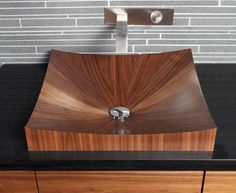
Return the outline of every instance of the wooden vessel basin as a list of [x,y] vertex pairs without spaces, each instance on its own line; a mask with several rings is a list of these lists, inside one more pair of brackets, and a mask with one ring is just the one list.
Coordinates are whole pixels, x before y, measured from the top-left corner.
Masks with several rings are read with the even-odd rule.
[[[113,55],[79,54],[52,50],[44,82],[34,110],[25,128],[29,151],[212,151],[214,146],[216,127],[210,114],[200,87],[190,49],[178,51],[155,54],[129,55]],[[119,117],[110,116],[113,107],[124,107],[130,112],[129,116],[118,120]],[[120,117],[124,112],[114,111]]]

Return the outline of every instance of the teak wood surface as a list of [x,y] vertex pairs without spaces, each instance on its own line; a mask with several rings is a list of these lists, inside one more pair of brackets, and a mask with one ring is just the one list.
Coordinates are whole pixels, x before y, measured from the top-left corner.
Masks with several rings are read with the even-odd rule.
[[226,172],[221,171],[219,172],[211,171],[207,171],[206,174],[204,186],[204,193],[235,193],[236,191],[236,172],[224,171]]
[[[69,53],[53,50],[50,59],[44,82],[35,108],[25,128],[28,146],[30,151],[79,150],[83,151],[128,150],[132,151],[141,150],[163,151],[167,150],[200,151],[212,151],[214,146],[216,127],[210,114],[200,87],[192,57],[191,50],[185,50],[155,54],[131,55],[105,55]],[[122,122],[113,119],[109,114],[109,109],[116,106],[123,106],[129,108],[131,112],[130,118]],[[112,134],[120,130],[127,130],[128,135]]]
[[189,172],[157,172],[147,171],[111,172],[94,172],[96,171],[88,172],[43,172],[37,172],[37,176],[39,187],[40,193],[73,193],[77,192],[86,193],[134,193],[132,192],[139,193],[184,193],[182,192],[191,193],[199,193],[201,189],[202,179],[204,173],[199,171]]
[[32,171],[0,171],[0,193],[38,193],[36,182],[35,173]]

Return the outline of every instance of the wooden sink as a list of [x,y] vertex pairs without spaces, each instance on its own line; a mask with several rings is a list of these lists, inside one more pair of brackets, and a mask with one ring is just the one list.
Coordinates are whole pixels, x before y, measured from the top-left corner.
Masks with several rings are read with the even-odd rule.
[[[216,126],[210,114],[200,87],[190,49],[156,54],[128,55],[78,54],[52,50],[45,79],[35,108],[25,128],[29,151],[212,151],[214,146],[216,131]],[[130,115],[124,119],[118,120],[110,115],[110,110],[115,107],[125,107],[130,111]]]

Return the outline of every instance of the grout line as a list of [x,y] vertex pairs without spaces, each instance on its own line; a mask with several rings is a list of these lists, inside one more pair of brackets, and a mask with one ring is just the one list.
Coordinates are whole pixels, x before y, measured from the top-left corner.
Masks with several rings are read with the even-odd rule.
[[[1,52],[0,57],[8,57],[12,58],[12,56],[17,57],[15,58],[22,57],[30,57],[28,58],[37,57],[47,57],[50,55],[46,52],[42,52],[44,53],[2,53]],[[194,52],[195,57],[213,57],[224,58],[228,58],[229,56],[235,58],[236,58],[236,55],[233,53],[227,53],[221,54],[221,52],[199,52],[201,53]],[[33,56],[30,56],[31,55]]]
[[[35,58],[49,58],[48,54],[42,53],[38,53],[36,54],[34,55],[36,56],[24,56],[24,54],[21,55],[23,56],[15,56],[14,54],[14,57],[8,56],[10,55],[4,56],[0,56],[0,58],[10,58],[8,59],[15,58],[15,59],[18,58],[25,59],[30,58],[28,59]],[[214,58],[223,59],[227,59],[231,60],[229,59],[234,58],[236,59],[236,55],[235,57],[232,53],[233,56],[229,56],[232,58],[228,58],[228,56],[219,56],[209,55],[211,54],[204,56],[206,55],[195,55],[197,54],[196,51],[193,55],[194,58]],[[132,45],[133,47],[136,45]]]
[[[104,41],[113,41],[116,39],[106,38],[101,38],[97,39],[93,38],[87,39],[88,38],[83,39],[79,38],[70,38],[66,39],[34,39],[30,40],[26,39],[18,40],[1,40],[0,38],[0,42],[32,42],[30,41],[36,42],[40,42],[49,41],[47,42],[56,41],[60,42],[69,41],[99,41],[99,40]],[[141,40],[139,41],[144,40],[142,41],[146,40],[146,38],[130,38],[128,39],[134,41]],[[161,42],[165,42],[166,41],[168,45],[168,41],[176,41],[173,39],[163,39],[161,40],[165,40]],[[149,40],[156,41],[160,41],[160,39],[148,39]],[[196,39],[200,41],[205,41],[209,39]],[[195,45],[195,43],[192,43],[192,45]],[[185,39],[181,39],[179,40],[183,40]],[[214,44],[214,45],[218,45],[217,44]],[[218,44],[219,45],[221,45],[222,44]],[[204,44],[207,45],[209,44]],[[229,44],[224,44],[227,45]],[[232,41],[231,39],[230,41]]]
[[[188,17],[184,15],[189,15],[194,16],[192,15],[197,15],[201,16],[201,18],[207,15],[208,16],[212,16],[221,17],[221,15],[224,15],[224,17],[231,16],[236,16],[236,13],[231,12],[227,13],[223,12],[214,12],[210,13],[202,12],[199,13],[195,12],[185,12],[187,13],[182,12],[180,13],[175,13],[175,16],[181,16],[178,18],[182,18],[185,17],[183,16]],[[65,12],[64,14],[58,13],[48,13],[42,14],[44,13],[34,14],[29,14],[25,13],[27,14],[14,14],[0,15],[1,17],[4,16],[40,16],[49,15],[53,16],[54,15],[65,15]],[[100,12],[98,13],[94,12],[96,13],[88,12],[90,13],[83,12],[85,13],[70,13],[70,15],[96,15],[100,14],[98,15],[102,15],[104,14]],[[234,6],[230,6],[231,8]]]
[[[162,6],[160,7],[171,8],[184,8],[182,7],[191,8],[203,8],[207,7],[214,8],[219,8],[219,4],[220,4],[222,8],[228,8],[233,6],[231,5],[226,5],[222,6],[220,1],[217,5],[184,5],[170,5]],[[91,5],[87,5],[85,6],[67,6],[49,7],[46,8],[50,9],[58,9],[75,8],[89,8],[93,9],[102,8],[105,6],[103,5],[98,5],[95,7]],[[15,10],[16,9],[39,9],[43,7],[14,7]],[[120,5],[115,7],[127,7],[127,6],[131,7],[131,6],[135,8],[137,7],[138,8],[142,7],[143,9],[143,5],[134,5],[136,6],[128,5]],[[13,9],[14,8],[9,7],[3,7],[5,8],[0,8],[5,10],[9,9]],[[148,8],[158,7],[155,5],[148,6],[144,6]],[[108,0],[108,6],[110,6],[110,0]]]
[[[228,34],[231,32],[227,31],[227,33],[169,33],[163,32],[165,33],[160,33],[159,36],[156,37],[158,38],[148,38],[151,39],[166,39],[179,40],[177,39],[183,40],[187,39],[194,40],[196,39],[197,40],[201,38],[163,38],[163,35],[185,35],[205,35],[206,37],[210,35],[216,35],[228,37],[232,37],[236,36],[236,34]],[[0,32],[0,37],[3,36],[20,36],[38,36],[36,37],[43,36],[51,36],[60,35],[59,33],[63,32],[61,31],[34,31],[37,32],[41,32],[41,34],[17,34],[16,33],[12,34],[1,34]],[[89,33],[81,32],[78,30],[74,30],[76,31],[68,32],[65,34],[69,36],[77,35],[81,35],[81,36],[90,34],[94,35],[108,35],[111,33],[104,30],[100,30],[98,31],[103,33],[99,34],[96,34],[95,31],[91,30],[88,30],[88,32],[94,32],[94,34],[93,33]],[[137,32],[131,31],[133,32],[129,32],[129,36],[132,35],[144,35],[144,33],[140,33],[138,30]],[[218,38],[214,39],[210,38],[212,40],[236,40],[235,38],[230,39],[228,38]],[[147,34],[149,35],[157,35],[157,34],[153,32],[149,33]],[[205,40],[205,39],[209,40],[209,38],[204,38],[201,40]],[[142,37],[138,37],[136,38],[132,38],[135,39],[139,39]],[[43,32],[53,32],[49,34]],[[73,33],[75,32],[80,32],[79,34]],[[24,31],[19,31],[22,33],[22,32],[24,33]],[[30,32],[35,32],[33,31],[27,31]],[[145,38],[144,36],[143,38]],[[56,34],[53,34],[54,33]]]
[[[147,29],[147,31],[167,31],[166,33],[173,31],[189,31],[189,32],[197,30],[202,31],[227,31],[226,27],[227,28],[229,28],[228,30],[236,31],[236,26],[223,26],[218,27],[212,26],[204,26],[202,27],[206,29],[199,28],[201,29],[196,29],[196,27],[194,26],[190,26],[190,29],[189,26],[181,26],[177,29],[165,28],[159,28]],[[76,31],[81,31],[86,30],[88,29],[83,29],[75,28],[75,26],[47,26],[45,27],[51,28],[56,28],[56,30],[62,30],[57,28],[61,27],[66,28],[63,30]],[[82,28],[86,27],[93,28],[95,29],[89,30],[88,31],[94,31],[98,30],[96,29],[97,26],[99,27],[103,27],[102,30],[105,30],[106,28],[105,26],[101,26],[96,25],[96,27],[94,26],[90,25],[92,26],[79,26]],[[37,32],[41,29],[43,30],[43,29],[44,28],[40,28],[32,26],[32,27],[23,28],[26,29],[39,29]],[[141,28],[136,28],[135,27],[136,31],[144,30]],[[7,27],[10,28],[19,29],[19,27]],[[110,27],[109,30],[112,31],[116,31]],[[45,30],[43,31],[55,31],[52,29],[50,30]],[[16,31],[17,33],[17,30],[12,30],[10,30],[14,32]],[[29,30],[31,32],[36,30]],[[0,31],[1,33],[5,31]],[[230,29],[233,27],[234,29]],[[133,29],[132,27],[131,32]],[[97,29],[99,30],[101,30],[101,29]],[[26,31],[28,30],[23,30]],[[174,27],[176,28],[178,27]],[[7,32],[9,32],[8,30]],[[21,30],[20,32],[22,32]],[[69,29],[66,29],[67,28]],[[71,28],[73,29],[70,29]],[[214,29],[211,29],[212,28]]]
[[18,20],[20,18],[0,18],[0,21],[3,20],[7,21],[12,20]]
[[[212,40],[216,41],[220,40],[221,41],[228,41],[226,40],[234,41],[232,40],[236,41],[235,37],[234,39],[226,38],[223,39],[219,38],[214,39],[208,38],[201,39],[199,38],[194,38],[196,39],[192,38],[193,39],[189,38],[163,38],[160,40],[170,41],[181,40],[186,41],[184,40],[188,41],[192,41],[190,40],[197,41],[195,40],[204,41],[208,41],[208,40],[212,41]],[[161,39],[153,38],[149,38],[149,40],[155,40],[157,41]],[[133,39],[142,39],[140,38],[130,38]]]
[[[16,2],[14,1],[21,2],[38,2],[41,0],[1,0],[1,2],[5,2],[6,3],[10,1],[11,2]],[[47,1],[51,2],[56,1],[63,2],[66,0],[44,0]],[[173,0],[164,0],[167,1],[171,2]],[[71,1],[75,1],[75,2],[79,0],[69,0]],[[98,1],[96,0],[89,0],[92,1]],[[183,0],[176,0],[179,1],[185,1]],[[208,0],[211,1],[217,1],[215,0]],[[152,1],[156,1],[154,0],[149,0]],[[196,0],[198,1],[200,0]]]
[[[161,33],[165,35],[174,34],[180,34],[180,35],[184,34],[189,35],[187,34],[191,35],[196,34],[196,35],[200,34],[207,35],[224,35],[228,34],[229,29],[228,31],[222,30],[221,32],[223,31],[224,33],[214,32],[216,31],[212,32],[207,30],[202,30],[205,32],[195,32],[194,30],[186,32],[181,32],[181,30],[180,30],[181,33],[172,32],[176,30],[174,30],[171,32],[167,31],[168,32],[163,32]],[[148,32],[151,33],[155,33],[155,31],[150,31],[152,32]],[[208,31],[207,33],[204,31]],[[186,31],[184,30],[182,30],[182,31]],[[167,30],[162,30],[165,31]]]
[[46,1],[44,1],[44,2],[44,6],[46,9],[47,5]]
[[0,59],[22,59],[20,60],[24,59],[22,60],[29,59],[49,59],[49,57],[0,57]]
[[[217,18],[221,19],[228,18],[232,18],[233,20],[232,16],[232,15],[223,16],[223,18],[220,14],[219,16],[217,15],[218,16],[212,15],[213,16],[209,15],[209,17],[207,13],[203,13],[202,12],[201,16],[187,16],[190,14],[187,13],[183,14],[183,16],[179,17],[178,16],[177,14],[175,18],[179,18],[177,19],[183,18],[187,18],[191,17],[195,19],[197,18],[198,19],[203,19],[208,18],[212,19]],[[233,16],[236,16],[235,13]],[[204,16],[202,15],[204,14]]]
[[[46,59],[50,57],[48,56],[44,56],[40,57],[40,56],[31,57],[25,56],[27,57],[7,57],[9,56],[4,57],[0,56],[0,59]],[[193,58],[198,59],[204,58],[203,59],[207,58],[212,59],[210,58],[219,59],[230,59],[226,57],[222,57],[206,56],[194,56],[193,54]],[[132,50],[134,49],[134,45],[133,44]],[[236,60],[236,57],[234,57],[232,58]],[[134,53],[134,51],[131,52]]]
[[[110,46],[108,47],[114,46],[115,48],[114,44],[99,45],[95,44],[87,45],[83,44],[85,45],[36,45],[39,47],[50,47],[48,48],[56,46],[61,47],[90,47],[94,46],[103,47]],[[26,47],[32,47],[33,45],[29,46],[24,46]],[[8,47],[6,46],[0,46],[0,48],[3,47]],[[15,45],[13,46],[9,46],[12,47],[16,47]],[[16,46],[18,47],[23,47],[23,46]]]
[[[38,61],[30,62],[19,62],[15,61],[14,63],[12,62],[0,62],[0,70],[1,68],[4,64],[8,65],[21,64],[33,64],[42,65],[42,62],[36,62]],[[43,64],[47,64],[49,63],[45,63]]]
[[[177,7],[175,8],[181,7],[181,8],[183,7],[190,8],[188,7],[193,8],[202,8],[209,7],[218,8],[218,4],[216,5],[204,5],[206,6],[202,5],[172,5],[160,6],[158,7],[165,8],[172,8],[175,7],[173,8]],[[134,5],[136,6],[128,5],[121,5],[117,6],[113,6],[116,7],[132,7],[137,8],[135,7],[139,8],[143,8],[143,5]],[[151,5],[147,6],[144,7],[148,8],[155,8],[158,6],[154,5]],[[228,8],[233,6],[231,5],[226,5],[222,6],[224,8]],[[83,7],[85,7],[84,5]],[[54,6],[53,8],[55,8]]]
[[[7,48],[20,47],[35,48],[35,46],[42,47],[62,47],[87,47],[96,46],[100,47],[109,46],[114,46],[114,43],[113,45],[111,41],[109,44],[100,44],[102,45],[95,44],[87,45],[89,44],[75,45],[65,45],[61,44],[45,45],[10,45],[0,46],[0,48]],[[193,48],[198,48],[199,45],[195,44],[149,44],[149,47],[155,47],[160,46],[164,48],[165,47],[183,47],[187,47],[191,46]],[[209,45],[208,44],[204,45],[201,45],[201,47],[213,47],[218,46],[223,47],[236,47],[236,46],[232,45],[223,44],[213,44]],[[146,47],[146,45],[144,44],[134,44],[140,47]],[[212,52],[215,53],[236,53],[233,51],[231,52]]]
[[[19,41],[19,42],[21,41],[25,42],[23,41],[29,42],[34,41],[35,43],[35,41],[39,42],[44,41],[57,41],[62,42],[66,41],[64,42],[69,41],[84,41],[82,40],[89,41],[100,41],[98,40],[104,41],[108,41],[110,42],[116,40],[114,39],[109,38],[105,39],[101,38],[97,39],[81,39],[75,38],[77,39],[47,39],[31,40],[0,40],[2,42],[10,42]],[[140,40],[140,39],[137,38],[137,39],[130,38],[129,40]],[[141,40],[145,40],[145,38],[141,39]],[[49,44],[48,46],[50,46]]]
[[32,56],[37,55],[44,55],[49,53],[46,52],[44,53],[0,53],[0,56],[9,55],[19,57],[17,56],[21,57],[21,55],[34,55]]
[[[163,44],[150,44],[149,46],[153,47],[158,46],[163,46],[163,47],[165,46],[170,47],[168,46],[181,47],[192,46],[197,47],[197,45],[195,44],[165,44],[161,43]],[[219,46],[232,47],[236,47],[236,45],[222,44],[205,44],[200,46],[214,46],[212,47]],[[139,45],[142,46],[146,46],[144,45]]]
[[[219,61],[215,60],[216,61],[209,60],[203,61],[205,60],[201,61],[202,60],[198,61],[197,59],[194,59],[194,63],[197,64],[203,64],[205,63],[214,64],[218,63],[216,64],[225,64],[223,65],[231,64],[235,64],[236,61],[226,61],[228,60],[223,61]],[[26,61],[22,62],[14,61],[14,64],[11,60],[11,62],[0,62],[0,69],[4,64],[8,65],[19,64],[35,64],[40,65],[43,63],[40,61],[32,61],[28,62]],[[113,54],[116,52],[102,52],[102,54]],[[141,52],[133,52],[138,54]],[[45,62],[46,65],[49,62]]]
[[[205,28],[210,27],[236,27],[236,23],[235,25],[227,25],[227,23],[224,25],[191,25],[191,27],[207,27]],[[206,19],[205,17],[204,19]],[[182,26],[184,26],[183,24]]]
[[188,21],[188,26],[191,26],[191,16]]
[[[235,25],[230,25],[224,24],[226,25],[191,25],[191,27],[195,28],[198,27],[205,27],[206,29],[209,28],[215,28],[219,27],[224,28],[236,27],[236,23]],[[41,27],[41,29],[51,27],[49,28],[64,27],[76,27],[74,26],[52,26],[48,25],[50,26],[24,26],[24,29],[31,28],[36,28],[40,29]],[[79,27],[92,27],[94,28],[99,27],[104,27],[104,28],[108,27],[102,24],[99,25],[82,25]],[[190,27],[187,25],[177,25],[173,27],[185,28]],[[16,28],[16,29],[20,27],[14,27],[16,26],[9,27],[9,26],[7,27],[0,27],[0,29],[9,28]],[[64,19],[64,20],[67,18],[52,18],[55,19]],[[44,19],[50,19],[48,18],[41,18]],[[107,26],[111,28],[113,26]],[[27,20],[29,19],[25,19],[23,20]],[[171,28],[168,29],[171,30]],[[99,17],[102,18],[104,17]],[[85,18],[88,19],[90,18]],[[154,27],[153,30],[155,29]],[[73,19],[72,17],[71,19]],[[31,20],[30,18],[29,20]],[[136,29],[138,29],[137,27]],[[37,21],[37,18],[36,19]]]
[[[188,12],[187,13],[181,12],[177,12],[179,13],[175,13],[175,16],[188,15],[203,15],[201,16],[208,15],[231,15],[235,16],[236,14],[236,13],[234,13],[228,12],[230,13],[222,12],[214,12],[210,13],[198,12],[200,13],[196,12],[190,12],[192,13]],[[231,7],[233,7],[232,5]]]
[[[95,44],[87,45],[89,44],[73,45],[54,44],[52,45],[19,45],[6,45],[2,46],[1,44],[0,48],[4,48],[19,47],[26,47],[31,48],[36,46],[43,47],[61,46],[68,47],[73,47],[78,46],[76,47],[87,46],[113,46],[113,44],[112,43],[110,44],[103,44],[99,45]],[[148,46],[153,47],[159,46],[166,47],[183,47],[192,46],[196,48],[199,46],[195,44],[151,44]],[[205,47],[210,47],[221,46],[228,47],[236,47],[236,45],[220,44],[205,44],[200,46]],[[146,45],[144,44],[138,44],[138,46],[142,47]],[[225,53],[225,52],[221,52],[221,53]],[[131,40],[132,42],[132,39],[128,39]],[[112,42],[113,42],[114,41],[109,41]],[[226,52],[226,53],[230,53],[228,52]],[[220,52],[215,52],[218,53]],[[236,52],[231,52],[234,53]]]
[[[60,7],[46,7],[48,9],[68,9],[66,8],[74,9],[72,8],[76,9],[79,9],[88,8],[96,10],[98,8],[102,8],[105,6],[103,5],[97,5],[96,7],[92,6],[66,6],[62,7],[64,6]],[[3,7],[5,8],[1,8],[1,10],[14,10],[12,9],[17,10],[24,9],[28,10],[33,9],[39,9],[46,8],[44,7],[13,7],[15,8],[11,7]],[[208,7],[212,7],[214,6],[210,6]],[[179,7],[181,7],[180,5]],[[192,7],[191,5],[190,7]],[[203,5],[202,7],[204,7]],[[227,7],[226,5],[225,7]],[[228,7],[230,7],[229,5]]]
[[[149,29],[148,34],[151,33],[158,33],[162,32],[164,34],[168,34],[166,35],[173,34],[180,34],[180,35],[184,34],[188,35],[187,34],[191,35],[194,34],[205,34],[203,35],[211,34],[209,35],[213,34],[217,34],[221,35],[228,34],[228,31],[234,31],[232,30],[217,30],[217,33],[216,30],[171,30],[173,31],[169,30],[150,30]],[[199,32],[196,32],[197,31]]]
[[[44,13],[46,14],[15,14],[11,15],[11,14],[4,15],[0,15],[0,17],[3,16],[9,17],[9,16],[13,17],[26,16],[40,16],[38,17],[42,16],[46,16],[44,15],[48,16],[52,16],[57,15],[61,16],[66,15],[66,13],[62,14],[58,13],[52,13],[48,14]],[[104,15],[101,13],[81,13],[75,14],[77,13],[72,13],[69,15],[90,15],[88,16],[92,15],[92,16],[94,15],[95,16],[99,14],[100,15]]]
[[75,19],[75,25],[78,26],[78,19]]
[[[55,17],[51,18],[53,17],[49,17],[37,18],[38,17],[30,18],[22,18],[20,19],[27,20],[50,20],[48,19],[53,20],[58,19],[63,20],[68,19],[68,18],[72,20],[73,18],[74,20],[74,17],[70,17],[69,14],[66,14],[62,15],[66,17]],[[105,17],[103,16],[96,16],[90,17],[91,16],[87,17],[79,17],[79,19],[102,19]],[[0,18],[0,20],[17,20],[17,18]]]
[[209,55],[207,56],[192,56],[195,58],[200,58],[198,59],[203,58],[209,58],[222,59],[226,59],[226,58],[230,60],[231,59],[231,58],[235,58],[236,60],[236,56],[230,56],[230,59],[226,56],[225,57],[223,56],[218,56],[220,57],[214,56]]
[[[37,0],[18,0],[17,1],[18,2],[40,2]],[[16,0],[1,0],[1,2],[5,3],[9,3],[9,1],[14,2],[16,1]],[[60,2],[66,1],[64,0],[56,0]],[[49,2],[53,2],[55,0],[48,0]],[[72,1],[79,1],[77,0],[69,0]],[[98,1],[96,0],[89,0],[92,1]]]
[[[25,59],[29,58],[27,59],[42,58],[49,58],[49,56],[47,55],[43,56],[32,56],[34,57],[28,56],[17,56],[13,57],[7,56],[0,56],[0,58],[6,58],[10,59],[14,58],[15,59],[19,58],[21,59]],[[230,59],[228,60],[232,59],[225,56],[224,58],[224,56],[220,57],[216,57],[213,55],[204,56],[200,56],[193,54],[193,57],[196,58],[200,59],[201,58],[208,58],[223,59]],[[135,45],[131,45],[133,46],[128,46],[132,48],[133,47],[134,49]],[[142,52],[145,53],[154,53],[152,52]],[[234,59],[236,59],[236,57],[234,56],[231,57]],[[91,53],[88,51],[82,51],[84,52]],[[113,52],[108,52],[111,53]],[[158,53],[160,53],[159,51]]]
[[[72,35],[79,36],[89,35],[93,36],[104,35],[108,35],[113,32],[107,32],[107,33],[103,31],[99,31],[100,30],[96,31],[91,31],[86,34],[87,33],[81,33],[78,31],[73,32],[61,31],[49,32],[51,31],[45,32],[47,31],[43,32],[44,31],[40,32],[27,32],[20,34],[18,34],[22,32],[15,32],[17,33],[10,32],[9,34],[3,33],[0,32],[0,37],[7,37],[5,36],[9,37],[13,37],[30,36],[38,36],[36,37],[51,36],[63,35],[74,36]],[[98,33],[100,32],[100,34],[96,34]]]
[[200,45],[198,45],[198,49],[197,53],[200,53]]
[[22,27],[22,23],[20,18],[19,21],[20,27]]
[[[40,36],[49,35],[59,34],[63,31],[66,34],[71,35],[79,33],[79,34],[83,35],[92,34],[97,34],[95,33],[100,32],[103,34],[108,34],[116,32],[113,30],[103,30],[105,29],[97,30],[62,30],[62,31],[58,29],[59,30],[47,30],[39,31],[41,30],[35,31],[3,31],[0,32],[0,36],[15,36],[15,35],[19,36],[23,36],[27,35],[31,36],[40,35]],[[187,34],[186,32],[180,33],[182,30],[176,32],[171,31],[173,32],[166,31],[168,32],[156,31],[152,31],[147,34],[154,34],[162,32],[162,35],[204,35],[228,35],[226,36],[236,35],[236,31],[232,30],[222,31],[218,33],[214,32],[208,32],[202,31],[198,33],[193,33],[195,32],[189,31]],[[133,33],[128,32],[130,33],[128,34],[143,34],[138,31],[133,31]],[[85,33],[85,31],[88,32],[90,33]],[[33,33],[37,33],[38,34],[35,34]],[[31,33],[32,33],[32,34],[28,34]]]
[[[0,38],[0,42],[22,42],[20,41],[25,42],[31,42],[31,41],[35,42],[48,41],[48,42],[53,41],[63,42],[66,41],[64,42],[69,41],[81,41],[85,40],[86,41],[100,41],[98,40],[105,41],[114,41],[115,39],[108,38],[106,39],[102,38],[96,39],[90,39],[92,38],[88,39],[87,38],[83,39],[74,38],[72,39],[40,39],[24,40],[1,40]],[[131,38],[128,40],[145,40],[145,38],[139,39],[141,38]]]
[[[4,48],[7,48],[7,47],[28,47],[28,48],[32,48],[35,47],[32,45],[31,46],[28,46],[28,45],[13,45],[13,46],[2,46],[0,45],[0,48],[4,47]],[[33,46],[33,47],[32,47]]]

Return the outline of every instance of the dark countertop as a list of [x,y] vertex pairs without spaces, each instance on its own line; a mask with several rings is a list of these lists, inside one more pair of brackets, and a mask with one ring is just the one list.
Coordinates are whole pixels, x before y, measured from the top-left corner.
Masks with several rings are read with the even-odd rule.
[[0,72],[0,170],[236,170],[236,74],[236,64],[198,64],[196,65],[201,85],[209,107],[218,128],[215,148],[213,152],[28,152],[24,132],[24,126],[31,113],[38,95],[44,75],[46,69],[46,65],[9,65],[3,66]]

